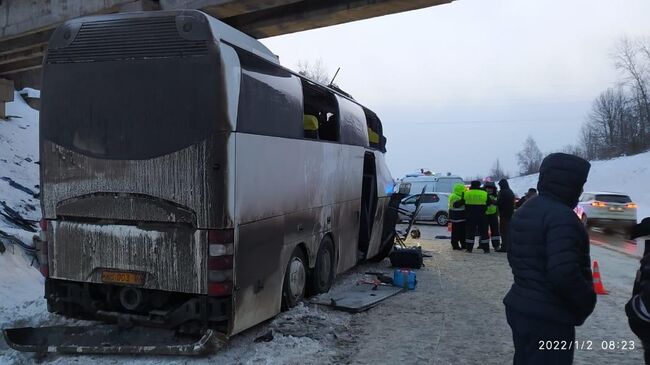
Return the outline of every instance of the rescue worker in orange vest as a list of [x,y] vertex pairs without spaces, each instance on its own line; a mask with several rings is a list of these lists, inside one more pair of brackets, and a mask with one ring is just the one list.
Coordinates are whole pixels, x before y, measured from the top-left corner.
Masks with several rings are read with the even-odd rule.
[[451,233],[451,245],[453,250],[462,250],[465,246],[465,206],[463,201],[463,197],[465,190],[465,186],[462,184],[457,184],[453,186],[453,191],[448,200],[448,215],[452,230]]
[[481,240],[479,244],[479,248],[483,249],[485,253],[489,253],[489,239],[482,238],[487,235],[487,230],[485,214],[488,200],[488,193],[481,188],[481,182],[477,180],[471,182],[469,190],[465,192],[462,200],[465,205],[465,214],[466,220],[465,227],[466,231],[465,236],[465,248],[467,252],[472,252],[474,245],[475,238],[477,235],[481,236]]

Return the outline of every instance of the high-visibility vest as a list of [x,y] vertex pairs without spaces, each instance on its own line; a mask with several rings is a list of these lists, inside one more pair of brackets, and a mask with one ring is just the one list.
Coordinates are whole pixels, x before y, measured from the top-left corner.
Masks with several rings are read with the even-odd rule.
[[488,197],[489,201],[493,204],[487,206],[486,211],[486,215],[492,215],[497,213],[497,207],[496,203],[497,197],[494,195],[488,195]]
[[471,189],[464,193],[464,198],[466,205],[470,205],[485,206],[487,203],[488,195],[486,191],[479,189]]

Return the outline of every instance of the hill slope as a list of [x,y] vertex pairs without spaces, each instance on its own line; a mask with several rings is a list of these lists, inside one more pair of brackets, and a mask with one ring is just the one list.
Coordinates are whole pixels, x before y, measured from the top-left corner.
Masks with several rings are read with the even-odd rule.
[[[587,183],[585,185],[585,191],[610,191],[628,194],[634,202],[638,204],[638,216],[639,220],[650,215],[650,151],[642,154],[601,161],[593,161]],[[509,179],[510,185],[517,196],[521,196],[531,187],[536,187],[539,174],[530,175]]]

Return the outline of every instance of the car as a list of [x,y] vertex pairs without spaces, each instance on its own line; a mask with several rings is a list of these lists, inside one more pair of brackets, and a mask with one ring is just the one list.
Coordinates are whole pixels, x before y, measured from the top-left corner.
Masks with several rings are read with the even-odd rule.
[[[450,194],[437,192],[425,192],[420,202],[420,210],[415,219],[417,221],[432,221],[443,226],[447,225],[448,221],[448,200]],[[414,194],[402,199],[400,206],[400,210],[411,212],[415,212],[415,204],[420,194]],[[409,218],[406,214],[400,213],[400,220],[408,220]]]
[[420,193],[423,189],[427,192],[431,192],[452,193],[454,184],[464,184],[463,179],[459,176],[448,174],[450,175],[444,175],[435,174],[431,175],[411,176],[408,175],[402,179],[400,181],[395,190],[402,194],[413,194]]
[[586,227],[598,227],[606,229],[629,229],[637,223],[637,206],[628,195],[622,193],[610,192],[583,192],[574,211]]

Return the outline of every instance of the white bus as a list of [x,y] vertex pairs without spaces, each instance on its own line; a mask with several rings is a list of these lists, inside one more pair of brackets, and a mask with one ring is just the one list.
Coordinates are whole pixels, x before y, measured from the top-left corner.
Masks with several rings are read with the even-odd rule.
[[341,92],[316,83],[281,66],[276,56],[258,41],[196,10],[102,15],[67,21],[53,33],[44,62],[41,121],[42,272],[46,277],[46,297],[50,311],[71,316],[99,316],[192,331],[203,328],[216,329],[228,337],[276,315],[284,307],[292,307],[306,295],[328,291],[336,274],[342,273],[363,260],[387,254],[391,247],[396,216],[387,207],[394,184],[384,159],[386,141],[378,115]]

